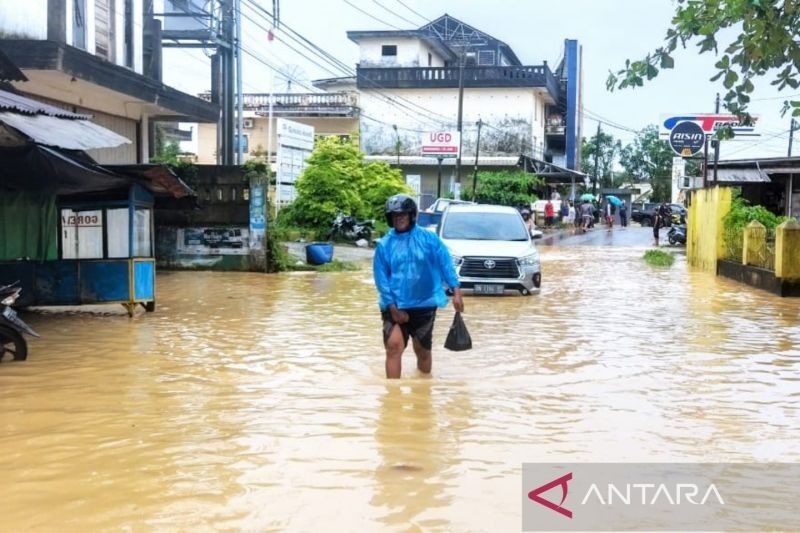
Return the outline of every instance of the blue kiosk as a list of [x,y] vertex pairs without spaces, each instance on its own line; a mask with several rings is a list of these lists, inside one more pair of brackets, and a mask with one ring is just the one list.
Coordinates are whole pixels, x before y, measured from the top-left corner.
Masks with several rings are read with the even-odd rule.
[[150,312],[154,311],[156,302],[153,215],[157,196],[188,197],[192,191],[165,167],[152,165],[116,167],[102,167],[92,162],[72,158],[57,149],[33,144],[21,149],[0,149],[0,194],[0,285],[18,280],[23,288],[18,306],[76,305],[110,303],[122,304],[131,317],[138,304]]

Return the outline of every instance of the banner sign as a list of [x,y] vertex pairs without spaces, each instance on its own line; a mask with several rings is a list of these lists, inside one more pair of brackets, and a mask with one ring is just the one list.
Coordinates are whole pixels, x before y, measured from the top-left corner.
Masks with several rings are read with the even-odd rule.
[[450,158],[458,158],[460,147],[460,132],[440,131],[438,132],[431,132],[423,137],[423,143],[421,147],[422,156]]
[[686,122],[692,122],[698,125],[706,135],[712,135],[720,128],[725,125],[730,125],[736,137],[757,137],[761,134],[756,132],[755,126],[758,120],[759,116],[752,116],[753,125],[747,126],[743,125],[740,120],[736,115],[724,114],[687,114],[683,115],[662,115],[659,127],[659,134],[661,138],[669,138],[671,132],[679,123]]
[[294,184],[305,168],[305,161],[311,153],[314,147],[314,138],[315,132],[314,127],[280,118],[276,122],[277,130],[277,155],[276,159],[277,173],[276,200],[278,204],[290,203],[295,199],[296,193]]

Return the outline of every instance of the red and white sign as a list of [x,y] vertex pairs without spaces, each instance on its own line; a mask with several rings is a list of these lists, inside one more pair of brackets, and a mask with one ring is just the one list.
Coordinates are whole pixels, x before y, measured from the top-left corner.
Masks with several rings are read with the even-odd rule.
[[452,158],[458,157],[460,146],[460,133],[448,131],[440,131],[438,132],[431,132],[424,135],[421,149],[422,155],[426,156]]

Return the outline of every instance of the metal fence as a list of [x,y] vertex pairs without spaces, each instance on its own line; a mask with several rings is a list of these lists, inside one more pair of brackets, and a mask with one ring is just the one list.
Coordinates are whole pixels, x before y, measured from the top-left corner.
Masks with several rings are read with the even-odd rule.
[[[775,229],[766,229],[764,235],[764,242],[751,247],[752,253],[748,258],[749,265],[770,270],[774,270],[775,258],[775,253],[776,233]],[[743,255],[744,233],[746,229],[740,228],[738,229],[725,229],[723,233],[724,257],[726,259],[742,263]]]
[[724,248],[723,257],[728,260],[741,262],[742,258],[743,244],[743,228],[726,229],[723,230],[723,244]]

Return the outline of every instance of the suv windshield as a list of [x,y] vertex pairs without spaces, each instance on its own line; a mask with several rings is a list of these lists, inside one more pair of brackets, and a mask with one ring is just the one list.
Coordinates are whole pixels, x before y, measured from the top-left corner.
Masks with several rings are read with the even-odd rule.
[[451,212],[445,218],[441,236],[446,239],[475,240],[525,241],[529,239],[524,221],[517,213],[495,213]]

